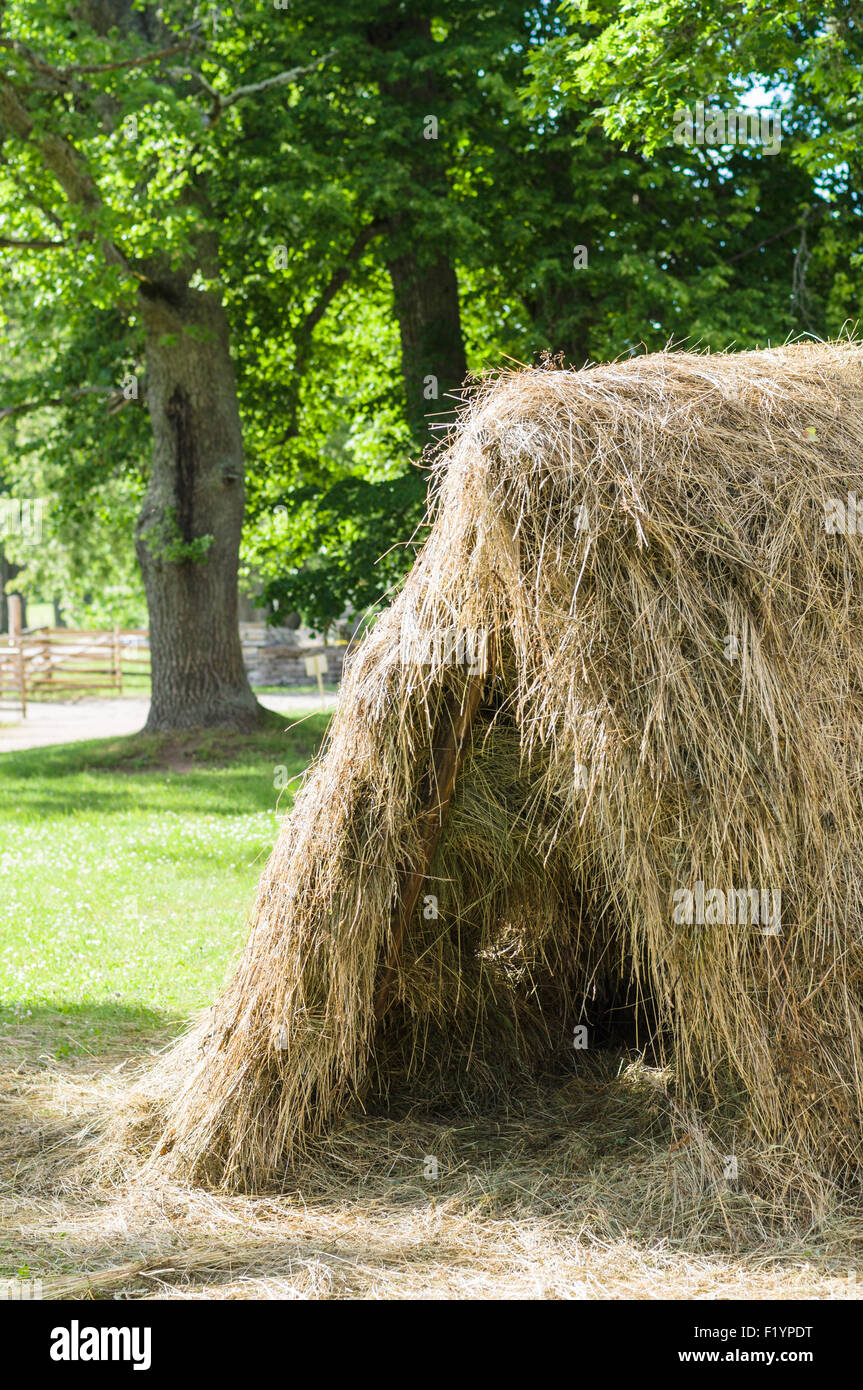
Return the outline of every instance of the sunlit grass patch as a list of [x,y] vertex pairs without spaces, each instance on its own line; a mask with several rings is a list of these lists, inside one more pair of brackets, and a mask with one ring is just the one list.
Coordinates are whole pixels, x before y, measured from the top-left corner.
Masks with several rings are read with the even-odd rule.
[[231,954],[241,942],[254,885],[277,834],[279,819],[291,805],[293,782],[280,795],[274,783],[276,766],[284,769],[279,781],[299,777],[326,729],[327,715],[316,714],[286,733],[287,718],[260,734],[243,737],[208,732],[175,738],[132,736],[10,754],[0,757],[0,1021],[14,1028],[40,1019],[48,1056],[104,1047],[136,1017],[147,1032],[158,1018],[179,1018],[205,1004],[218,988]]

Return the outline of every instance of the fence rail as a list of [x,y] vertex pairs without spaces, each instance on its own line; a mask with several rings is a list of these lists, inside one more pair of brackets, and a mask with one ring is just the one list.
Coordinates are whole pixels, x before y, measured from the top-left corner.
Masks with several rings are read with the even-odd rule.
[[85,692],[109,689],[118,694],[122,694],[124,678],[132,673],[149,675],[149,636],[147,630],[79,631],[48,627],[25,630],[8,638],[0,636],[0,705],[11,703],[20,707],[21,714],[26,717],[27,702],[55,692]]

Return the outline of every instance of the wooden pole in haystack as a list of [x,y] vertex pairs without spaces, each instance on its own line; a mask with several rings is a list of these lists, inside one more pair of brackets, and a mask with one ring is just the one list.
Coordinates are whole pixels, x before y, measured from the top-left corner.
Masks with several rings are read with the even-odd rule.
[[404,937],[445,823],[456,781],[467,748],[472,722],[480,706],[487,675],[486,671],[470,676],[466,687],[461,692],[452,692],[445,702],[436,743],[433,747],[431,790],[425,807],[420,816],[421,850],[417,867],[405,872],[395,909],[390,950],[375,997],[374,1018],[379,1024],[385,1013],[399,955]]

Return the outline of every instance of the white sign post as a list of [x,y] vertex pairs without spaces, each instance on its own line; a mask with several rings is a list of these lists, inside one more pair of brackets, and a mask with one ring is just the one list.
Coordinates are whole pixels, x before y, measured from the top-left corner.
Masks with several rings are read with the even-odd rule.
[[305,657],[305,669],[308,676],[316,676],[321,699],[322,708],[326,708],[322,676],[328,672],[328,659],[325,653]]

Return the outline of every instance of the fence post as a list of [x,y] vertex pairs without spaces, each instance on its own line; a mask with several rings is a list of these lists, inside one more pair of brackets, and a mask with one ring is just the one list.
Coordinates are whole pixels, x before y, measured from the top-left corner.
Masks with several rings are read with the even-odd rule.
[[8,615],[9,637],[13,650],[17,649],[18,674],[22,717],[26,719],[26,679],[24,657],[22,623],[22,603],[19,595],[8,595]]
[[27,712],[27,699],[26,676],[23,637],[19,636],[18,647],[19,674],[22,718],[26,718]]
[[118,692],[122,694],[122,674],[121,651],[119,629],[115,626],[113,630],[112,640],[113,663],[115,683]]

